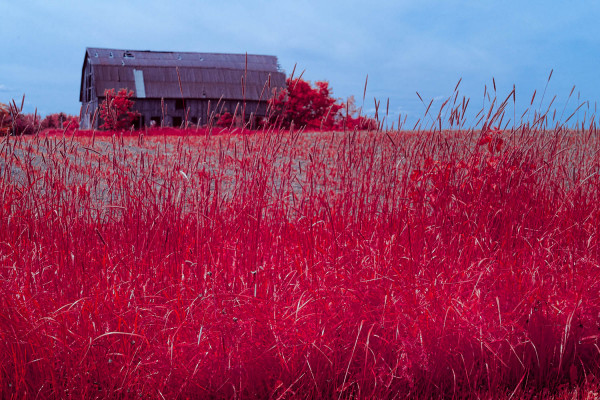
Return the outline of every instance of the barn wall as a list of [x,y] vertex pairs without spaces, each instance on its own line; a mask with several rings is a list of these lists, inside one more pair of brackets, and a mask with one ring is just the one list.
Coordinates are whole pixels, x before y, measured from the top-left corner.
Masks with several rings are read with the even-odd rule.
[[[165,99],[161,103],[161,99],[134,99],[135,102],[134,109],[140,113],[143,118],[142,120],[145,126],[150,126],[151,121],[156,121],[159,126],[161,121],[163,126],[175,126],[178,120],[185,121],[186,113],[188,122],[200,125],[207,125],[211,116],[228,112],[232,114],[241,115],[243,108],[243,103],[235,100],[201,99],[186,99],[184,103],[185,109],[177,108],[180,99]],[[246,101],[246,119],[250,119],[250,114],[261,116],[265,116],[267,106],[266,102]]]
[[[98,118],[97,112],[99,105],[98,99],[94,99],[94,100],[87,102],[82,103],[81,113],[80,118],[81,116],[80,125],[80,129],[90,129],[95,128],[96,130],[98,126],[97,121],[97,116]],[[92,127],[92,123],[95,125]]]
[[82,76],[82,85],[81,98],[82,106],[80,114],[80,129],[92,129],[92,122],[97,127],[94,117],[99,105],[99,103],[96,91],[96,78],[93,69],[93,65],[86,60]]
[[[152,121],[156,122],[156,126],[179,127],[185,120],[186,115],[184,109],[177,109],[178,99],[134,99],[133,109],[141,114],[138,128],[151,126]],[[187,121],[191,124],[203,126],[208,124],[210,117],[227,112],[241,116],[243,109],[243,103],[233,100],[209,100],[187,99],[184,104],[187,111]],[[81,129],[98,129],[103,123],[99,113],[99,105],[105,99],[101,97],[83,104]],[[250,121],[251,116],[265,117],[267,102],[246,101],[246,121]]]

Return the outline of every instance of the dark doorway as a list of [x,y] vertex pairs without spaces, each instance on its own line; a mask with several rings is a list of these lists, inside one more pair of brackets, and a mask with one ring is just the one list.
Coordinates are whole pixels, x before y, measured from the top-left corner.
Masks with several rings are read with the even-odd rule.
[[134,119],[133,124],[134,128],[139,130],[142,129],[145,125],[145,118],[143,115],[139,115]]
[[153,127],[160,127],[161,125],[161,118],[159,117],[154,116],[150,118],[151,123],[150,126]]

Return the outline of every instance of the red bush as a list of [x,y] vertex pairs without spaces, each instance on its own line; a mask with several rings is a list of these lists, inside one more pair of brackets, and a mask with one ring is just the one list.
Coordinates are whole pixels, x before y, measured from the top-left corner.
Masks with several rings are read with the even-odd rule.
[[2,103],[0,103],[0,135],[7,135],[10,131],[10,127],[12,119],[10,115],[8,106]]
[[343,118],[342,125],[345,125],[345,128],[351,130],[378,130],[378,124],[375,119],[363,116],[355,116],[350,115]]
[[233,115],[228,112],[226,112],[220,115],[217,115],[217,119],[216,126],[221,127],[228,128],[232,126],[233,122]]
[[103,122],[101,128],[109,130],[125,130],[131,127],[135,119],[139,116],[138,112],[132,111],[134,105],[134,101],[130,99],[133,95],[133,91],[128,91],[125,89],[121,89],[116,94],[114,89],[107,89],[104,94],[105,98],[100,107],[100,116]]
[[12,128],[15,135],[26,135],[33,134],[39,131],[40,123],[40,116],[33,114],[24,114],[18,113],[13,119]]
[[65,129],[71,131],[79,128],[79,118],[76,116],[68,115],[61,112],[47,115],[41,122],[40,127],[42,130],[47,129]]
[[22,112],[24,100],[24,96],[20,108],[14,101],[6,105],[0,103],[0,134],[4,135],[11,134],[15,135],[32,134],[39,130],[39,116],[32,114],[23,114]]

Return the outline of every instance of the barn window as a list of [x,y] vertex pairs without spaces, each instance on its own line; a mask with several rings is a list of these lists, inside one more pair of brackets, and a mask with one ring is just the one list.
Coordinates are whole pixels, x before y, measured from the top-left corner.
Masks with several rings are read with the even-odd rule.
[[134,54],[128,51],[124,53],[123,57],[126,58],[135,58]]
[[135,83],[136,91],[136,97],[141,98],[146,98],[143,70],[139,70],[133,69]]
[[91,74],[92,73],[88,73],[86,76],[85,88],[86,90],[86,101],[91,101],[92,93]]
[[184,100],[182,99],[176,99],[175,105],[175,109],[178,110],[183,110],[184,108]]
[[114,58],[114,55],[112,51],[109,53],[109,57],[111,58]]

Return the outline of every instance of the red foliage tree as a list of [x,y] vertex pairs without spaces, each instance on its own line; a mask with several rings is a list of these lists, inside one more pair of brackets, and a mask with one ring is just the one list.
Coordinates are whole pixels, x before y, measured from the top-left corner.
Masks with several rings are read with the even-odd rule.
[[337,103],[335,99],[331,97],[331,92],[328,82],[322,81],[315,82],[316,87],[314,89],[309,83],[299,78],[294,79],[288,78],[286,82],[286,88],[280,92],[270,100],[270,106],[273,113],[270,117],[268,123],[279,125],[284,128],[288,128],[293,124],[297,127],[305,127],[311,129],[331,129],[336,126],[339,112],[343,106]]
[[125,89],[121,89],[116,94],[114,89],[107,89],[104,94],[105,98],[100,107],[100,116],[104,122],[101,128],[109,130],[122,130],[129,129],[132,125],[135,119],[139,117],[139,113],[133,110],[134,101],[130,99],[133,95],[133,91],[128,91]]
[[280,92],[270,100],[270,106],[272,113],[266,121],[268,125],[285,128],[289,128],[293,125],[297,127],[303,127],[316,130],[347,129],[357,129],[361,130],[372,129],[377,129],[377,122],[373,119],[360,115],[354,104],[352,95],[346,104],[339,103],[337,99],[333,98],[328,82],[318,80],[313,88],[309,82],[298,78],[294,79],[288,78],[286,82],[286,89]]

